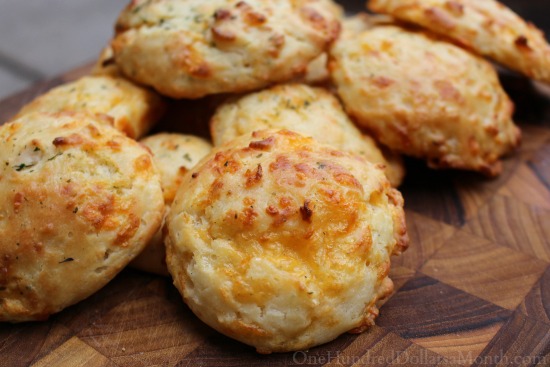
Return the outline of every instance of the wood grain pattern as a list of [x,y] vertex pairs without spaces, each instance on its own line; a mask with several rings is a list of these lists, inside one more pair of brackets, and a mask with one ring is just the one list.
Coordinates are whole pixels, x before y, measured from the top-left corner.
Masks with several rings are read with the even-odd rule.
[[412,342],[447,358],[452,361],[461,361],[461,355],[467,355],[477,356],[494,336],[510,315],[509,311],[447,285],[435,279],[419,273],[416,277],[403,286],[388,302],[384,307],[377,323],[380,327],[391,331]]
[[493,243],[483,238],[475,236],[463,231],[459,231],[422,267],[421,271],[457,288],[507,309],[513,310],[518,306],[549,265],[548,263],[525,254]]
[[94,367],[112,367],[116,365],[106,357],[98,352],[87,344],[76,337],[73,337],[58,348],[33,365],[37,367],[60,366],[71,366]]
[[433,220],[421,214],[411,211],[406,212],[407,227],[411,243],[415,244],[400,256],[393,259],[392,263],[394,267],[400,266],[410,269],[418,270],[424,263],[428,259],[442,246],[445,241],[455,233],[456,228],[439,221]]
[[471,220],[465,225],[464,229],[479,236],[487,239],[495,243],[506,246],[546,261],[550,263],[550,228],[547,223],[550,223],[550,211],[545,208],[524,204],[521,199],[505,196],[496,195],[485,207],[481,209],[479,215]]
[[516,311],[502,329],[501,333],[491,341],[484,351],[474,361],[473,366],[546,366],[550,365],[550,325],[545,324],[529,318]]
[[523,301],[518,310],[532,319],[537,320],[550,326],[550,268],[548,268],[540,279]]
[[[510,72],[501,75],[505,86],[516,103],[516,119],[523,130],[523,144],[517,152],[506,159],[503,174],[495,179],[488,179],[472,173],[428,170],[423,162],[407,159],[408,175],[403,187],[411,245],[402,257],[394,259],[391,272],[396,292],[381,309],[377,325],[361,335],[346,334],[326,345],[295,353],[259,355],[251,348],[221,335],[199,321],[185,305],[170,279],[126,269],[104,288],[89,298],[41,323],[0,324],[0,366],[165,366],[457,366],[550,366],[550,92]],[[195,101],[171,101],[170,114],[154,131],[171,130],[208,136],[207,119],[224,96]],[[4,121],[15,114],[20,106],[51,87],[84,74],[89,69],[87,65],[0,102],[0,121]],[[522,2],[510,0],[519,8],[546,9],[545,0]]]

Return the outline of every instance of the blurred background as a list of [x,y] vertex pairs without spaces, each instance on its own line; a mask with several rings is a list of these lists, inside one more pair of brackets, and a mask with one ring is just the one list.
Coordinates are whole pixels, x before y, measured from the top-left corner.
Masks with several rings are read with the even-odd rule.
[[[76,67],[92,61],[96,58],[103,46],[107,44],[112,35],[113,26],[118,14],[129,0],[0,0],[0,98],[6,97],[36,82],[50,78]],[[504,0],[503,3],[550,34],[550,0]],[[364,9],[365,0],[338,0],[345,5],[348,12],[355,12]]]

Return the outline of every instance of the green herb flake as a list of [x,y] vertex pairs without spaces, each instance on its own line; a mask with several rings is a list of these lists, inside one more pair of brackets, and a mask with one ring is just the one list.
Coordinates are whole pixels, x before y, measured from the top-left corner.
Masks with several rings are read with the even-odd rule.
[[49,158],[48,161],[52,161],[53,160],[64,153],[60,152],[55,155]]
[[78,213],[79,209],[78,207],[75,207],[73,211],[74,214]]
[[190,162],[192,161],[192,159],[188,153],[185,153],[184,157],[183,155],[184,159],[185,159]]
[[20,165],[14,166],[15,170],[19,172],[27,168],[28,168],[32,167],[36,165],[36,163],[24,164],[26,163],[21,163]]
[[70,257],[63,260],[64,261],[59,262],[59,264],[63,263],[70,262],[74,261],[74,258]]
[[36,152],[42,150],[38,147],[35,147],[33,151]]

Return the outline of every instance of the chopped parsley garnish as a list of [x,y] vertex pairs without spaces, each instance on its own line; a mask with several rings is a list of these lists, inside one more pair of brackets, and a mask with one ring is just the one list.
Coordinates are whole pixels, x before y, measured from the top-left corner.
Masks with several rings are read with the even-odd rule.
[[52,161],[53,160],[64,153],[60,152],[58,153],[50,158],[49,157],[48,161]]
[[14,166],[15,170],[19,172],[27,168],[28,168],[32,167],[36,165],[36,163],[24,164],[26,163],[21,163],[21,164]]

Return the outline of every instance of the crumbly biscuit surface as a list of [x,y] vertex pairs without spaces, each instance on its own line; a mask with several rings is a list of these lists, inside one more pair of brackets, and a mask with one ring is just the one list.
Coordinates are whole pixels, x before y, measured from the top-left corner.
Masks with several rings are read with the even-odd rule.
[[390,14],[397,18],[417,24],[448,37],[480,54],[491,58],[500,63],[529,77],[550,83],[550,46],[546,40],[543,33],[532,24],[523,20],[515,13],[500,2],[493,0],[370,0],[369,5],[371,10]]
[[303,349],[326,342],[347,331],[359,332],[371,325],[378,312],[376,304],[390,293],[392,288],[388,275],[390,254],[403,251],[408,243],[404,219],[402,195],[390,186],[381,169],[359,157],[340,152],[290,131],[263,131],[239,138],[215,150],[187,175],[168,215],[167,262],[175,284],[194,313],[205,322],[222,333],[253,346],[261,353],[279,352]]
[[0,212],[0,321],[16,322],[42,319],[88,297],[106,284],[138,254],[159,228],[165,210],[159,176],[146,149],[113,128],[88,115],[69,113],[51,114],[33,113],[0,127],[0,197],[4,198]]
[[26,114],[37,112],[55,113],[60,112],[83,112],[95,115],[102,115],[112,120],[113,126],[133,139],[137,139],[146,134],[158,121],[164,112],[166,103],[154,92],[137,85],[121,77],[110,75],[96,75],[83,77],[76,81],[59,86],[38,97],[21,109],[14,119],[18,118]]
[[127,76],[147,85],[151,85],[161,93],[174,98],[198,98],[209,94],[246,91],[266,86],[274,82],[285,81],[304,73],[308,64],[323,52],[339,33],[339,24],[332,1],[320,0],[285,0],[268,2],[257,0],[165,0],[153,1],[139,0],[131,3],[121,14],[117,23],[117,35],[112,44],[117,65]]
[[361,155],[373,163],[383,164],[386,168],[386,173],[394,187],[399,185],[404,175],[404,168],[399,160],[388,163],[375,141],[367,136],[363,136],[346,114],[337,98],[325,89],[312,87],[302,84],[286,84],[277,86],[236,99],[227,102],[218,108],[211,120],[211,134],[215,145],[220,145],[240,136],[256,130],[271,129],[287,129],[312,137],[322,143],[331,145],[338,149]]
[[[161,175],[161,182],[163,190],[166,210],[168,212],[181,182],[187,171],[191,169],[205,156],[211,151],[212,145],[204,139],[195,136],[172,133],[160,133],[143,138],[140,142],[148,147],[153,154],[153,160]],[[163,227],[155,235],[144,250],[137,258],[132,261],[131,266],[144,271],[162,275],[169,275],[166,268],[165,255],[165,248],[163,234]]]
[[390,25],[376,27],[338,41],[332,49],[330,65],[333,80],[348,113],[354,117],[358,124],[366,128],[385,145],[402,153],[426,159],[433,167],[466,169],[480,171],[490,175],[497,175],[501,169],[499,157],[510,151],[519,143],[520,131],[512,122],[513,104],[500,85],[496,72],[488,62],[458,47],[427,34]]

